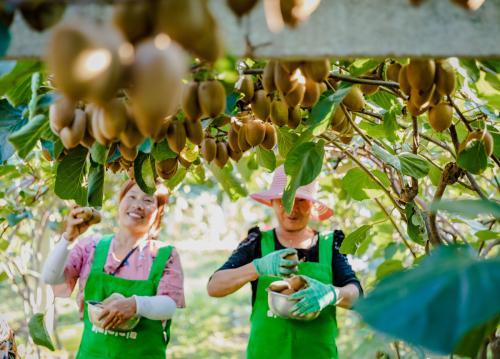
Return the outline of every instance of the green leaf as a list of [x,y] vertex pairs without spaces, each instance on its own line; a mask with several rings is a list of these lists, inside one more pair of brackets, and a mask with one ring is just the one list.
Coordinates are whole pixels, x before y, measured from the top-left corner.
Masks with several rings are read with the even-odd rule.
[[[3,252],[4,251],[9,247],[10,243],[9,241],[5,239],[1,239],[0,242],[0,252]],[[1,283],[1,279],[0,281]]]
[[30,320],[28,324],[29,333],[35,344],[45,347],[52,351],[56,350],[54,346],[46,328],[44,320],[44,314],[40,313],[36,313]]
[[97,163],[91,160],[90,163],[89,173],[88,180],[88,205],[95,207],[102,207],[103,197],[104,176],[105,170],[103,164]]
[[454,350],[461,339],[472,329],[491,320],[500,314],[498,302],[500,291],[498,284],[500,280],[500,257],[481,261],[473,251],[466,248],[450,245],[440,247],[424,258],[416,268],[393,274],[383,279],[372,292],[356,303],[355,308],[361,315],[364,321],[376,329],[387,334],[441,354],[449,354]]
[[401,171],[401,165],[399,160],[398,157],[391,154],[383,148],[377,144],[373,144],[372,149],[373,154],[380,160],[396,169],[396,170]]
[[31,95],[31,80],[29,76],[25,76],[23,80],[15,87],[9,89],[5,95],[11,105],[15,107],[27,104],[29,102]]
[[151,195],[155,194],[156,188],[155,180],[156,176],[156,172],[154,162],[154,158],[149,154],[143,152],[139,152],[134,162],[134,176],[137,184],[141,189],[145,193]]
[[235,177],[232,170],[232,166],[225,165],[223,169],[221,169],[213,163],[209,164],[209,168],[212,173],[217,180],[222,189],[226,192],[231,200],[235,201],[240,198],[247,197],[248,193],[246,189],[239,179]]
[[32,74],[33,73],[42,70],[41,62],[37,61],[32,61],[24,60],[22,61],[17,61],[14,67],[8,72],[3,74],[0,78],[0,96],[6,95],[12,88],[17,88],[23,84],[26,80],[26,78],[30,79]]
[[63,150],[64,148],[59,138],[57,141],[51,141],[43,139],[41,139],[41,141],[42,149],[46,149],[49,153],[51,158],[53,159],[57,159]]
[[299,136],[287,127],[277,127],[278,148],[279,154],[284,158],[286,157],[289,151],[295,144]]
[[460,65],[464,68],[465,68],[467,74],[472,82],[474,82],[478,81],[480,74],[480,72],[477,66],[476,61],[477,60],[470,59],[472,60],[464,59],[460,59]]
[[374,104],[387,111],[388,111],[392,108],[395,103],[395,96],[381,91],[377,91],[377,92],[371,95],[366,98],[368,102],[374,103]]
[[426,229],[423,217],[421,213],[415,205],[413,201],[406,204],[405,210],[407,219],[407,232],[411,240],[418,244],[424,245],[424,238],[427,232]]
[[44,133],[48,130],[50,131],[48,119],[46,116],[39,114],[41,115],[37,115],[32,119],[24,126],[9,136],[8,139],[14,147],[18,153],[21,158],[25,158],[33,149]]
[[[375,193],[371,190],[381,190],[380,186],[364,171],[360,168],[356,167],[349,170],[344,176],[341,181],[341,185],[344,190],[349,194],[349,196],[358,201],[360,201],[371,198]],[[390,184],[389,180],[386,174],[378,170],[372,171],[372,172],[385,186],[389,186]],[[365,190],[369,190],[368,192]]]
[[443,210],[466,217],[471,218],[476,218],[479,214],[490,215],[498,219],[500,218],[500,205],[496,202],[488,200],[474,200],[443,200],[436,202],[432,203],[430,207],[431,211]]
[[152,156],[154,157],[156,161],[161,161],[172,158],[175,158],[179,155],[172,150],[171,150],[166,139],[162,141],[154,144],[151,151]]
[[7,278],[8,280],[8,274],[6,272],[2,271],[1,273],[0,271],[0,283],[6,280]]
[[401,171],[402,174],[416,178],[422,178],[428,175],[430,169],[429,162],[424,158],[422,156],[406,152],[408,153],[402,153],[397,156],[399,158]]
[[459,355],[464,356],[471,358],[475,357],[475,355],[479,350],[481,346],[484,342],[484,339],[494,332],[499,322],[500,317],[496,317],[487,323],[474,328],[465,334],[455,348],[454,353]]
[[441,176],[441,170],[435,166],[430,166],[429,177],[431,182],[434,186],[438,186]]
[[91,146],[90,151],[91,157],[93,161],[99,164],[105,165],[106,163],[107,156],[108,152],[108,148],[105,146],[96,141],[95,141],[93,145]]
[[376,68],[380,63],[380,61],[379,60],[367,59],[357,59],[350,65],[348,69],[350,73],[354,76],[364,75],[367,72],[371,70]]
[[465,148],[459,153],[457,163],[460,167],[474,174],[481,174],[487,167],[488,159],[483,141],[474,140],[469,142]]
[[372,227],[372,225],[363,225],[354,231],[347,235],[343,241],[341,246],[339,250],[341,254],[355,254],[361,243],[366,239],[368,234]]
[[361,121],[358,126],[359,128],[363,130],[370,136],[374,138],[381,139],[385,139],[387,135],[386,136],[386,131],[383,124],[374,124],[367,121]]
[[323,142],[313,143],[315,142],[306,142],[294,147],[288,154],[284,163],[284,169],[287,176],[287,184],[284,191],[282,199],[285,210],[290,213],[293,207],[296,190],[301,186],[311,183],[320,173],[322,166],[324,154],[324,146]]
[[68,153],[58,165],[56,172],[56,178],[54,190],[56,195],[63,199],[74,199],[78,205],[87,206],[87,189],[84,184],[87,167],[86,169],[87,162],[86,162],[88,151],[85,147],[79,145],[79,146],[69,151]]
[[180,185],[186,176],[187,172],[187,169],[183,166],[179,166],[176,172],[173,177],[170,178],[166,183],[167,187],[171,190],[173,190],[179,185]]
[[27,210],[24,210],[18,213],[12,213],[7,216],[7,220],[10,227],[16,226],[19,223],[23,220],[27,218],[32,218],[32,216],[31,212]]
[[0,102],[0,162],[5,161],[13,155],[15,151],[12,145],[7,139],[10,134],[17,131],[24,126],[27,122],[27,120],[23,118],[23,112],[22,108],[15,108],[11,106],[7,100],[3,99]]
[[376,274],[377,280],[380,280],[387,276],[391,275],[390,274],[404,270],[404,267],[401,261],[399,260],[390,259],[385,261],[377,267]]
[[276,167],[276,157],[273,151],[265,149],[260,146],[259,145],[256,149],[257,160],[260,166],[266,169],[270,172],[274,171]]
[[483,241],[494,239],[500,239],[500,233],[498,232],[493,231],[489,230],[482,230],[475,232],[476,237]]
[[385,134],[388,140],[393,143],[397,141],[399,139],[396,135],[397,130],[399,129],[396,119],[396,112],[392,110],[384,113],[383,120],[383,126]]
[[149,154],[150,153],[151,153],[153,145],[152,141],[150,138],[146,138],[141,145],[140,145],[138,150],[141,152]]

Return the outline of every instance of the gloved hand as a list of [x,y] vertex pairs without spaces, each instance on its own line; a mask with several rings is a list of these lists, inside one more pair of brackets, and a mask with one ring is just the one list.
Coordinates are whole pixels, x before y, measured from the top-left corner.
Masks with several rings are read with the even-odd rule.
[[263,275],[282,277],[290,276],[292,274],[297,273],[297,267],[299,262],[295,260],[288,260],[283,258],[288,255],[297,253],[294,248],[288,248],[280,250],[267,254],[266,256],[254,260],[253,263],[257,273],[262,276]]
[[337,300],[337,294],[333,285],[329,284],[328,285],[309,277],[301,275],[308,284],[307,288],[290,295],[290,299],[300,299],[292,308],[290,312],[294,315],[299,316],[304,316],[310,313],[323,310],[327,306],[331,304],[335,304]]

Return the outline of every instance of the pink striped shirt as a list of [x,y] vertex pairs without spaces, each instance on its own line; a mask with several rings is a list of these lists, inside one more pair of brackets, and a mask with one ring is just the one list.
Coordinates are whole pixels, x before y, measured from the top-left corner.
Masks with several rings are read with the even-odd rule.
[[[64,268],[65,283],[53,286],[55,295],[59,297],[69,297],[78,281],[79,284],[78,289],[77,300],[81,314],[83,311],[83,301],[85,284],[89,274],[93,260],[96,244],[101,238],[94,236],[79,240],[75,246],[71,249]],[[121,268],[117,271],[116,276],[121,278],[133,280],[144,280],[148,278],[151,266],[159,248],[166,246],[165,243],[155,240],[147,240],[139,244],[138,250],[134,251]],[[168,261],[157,289],[157,295],[166,295],[172,298],[176,303],[179,308],[185,307],[185,303],[183,283],[183,273],[179,256],[174,248]],[[114,244],[115,240],[113,238],[104,269],[105,273],[111,273],[118,267],[121,261],[116,258],[113,252]]]

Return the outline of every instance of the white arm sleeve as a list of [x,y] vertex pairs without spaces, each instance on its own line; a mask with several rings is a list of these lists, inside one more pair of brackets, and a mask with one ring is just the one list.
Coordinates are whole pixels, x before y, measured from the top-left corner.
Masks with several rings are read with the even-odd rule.
[[64,283],[64,270],[66,261],[69,254],[69,248],[70,243],[62,236],[61,240],[57,243],[53,249],[49,254],[44,264],[41,275],[43,280],[46,284],[53,285],[60,284]]
[[137,314],[146,318],[153,320],[167,320],[172,318],[176,310],[176,304],[174,300],[168,296],[164,295],[152,296],[138,296],[134,295],[136,302]]

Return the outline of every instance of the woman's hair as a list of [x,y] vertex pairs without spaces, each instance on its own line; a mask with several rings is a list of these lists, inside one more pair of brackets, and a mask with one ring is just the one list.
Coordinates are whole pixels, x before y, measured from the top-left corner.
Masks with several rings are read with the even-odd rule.
[[[157,210],[158,210],[156,218],[151,228],[150,235],[154,240],[158,234],[160,230],[161,223],[164,213],[164,208],[168,201],[169,197],[168,191],[164,185],[160,183],[157,183],[157,188],[154,194],[157,202]],[[132,179],[128,179],[122,186],[119,195],[119,202],[121,202],[130,189],[135,185],[136,185],[136,181]]]

